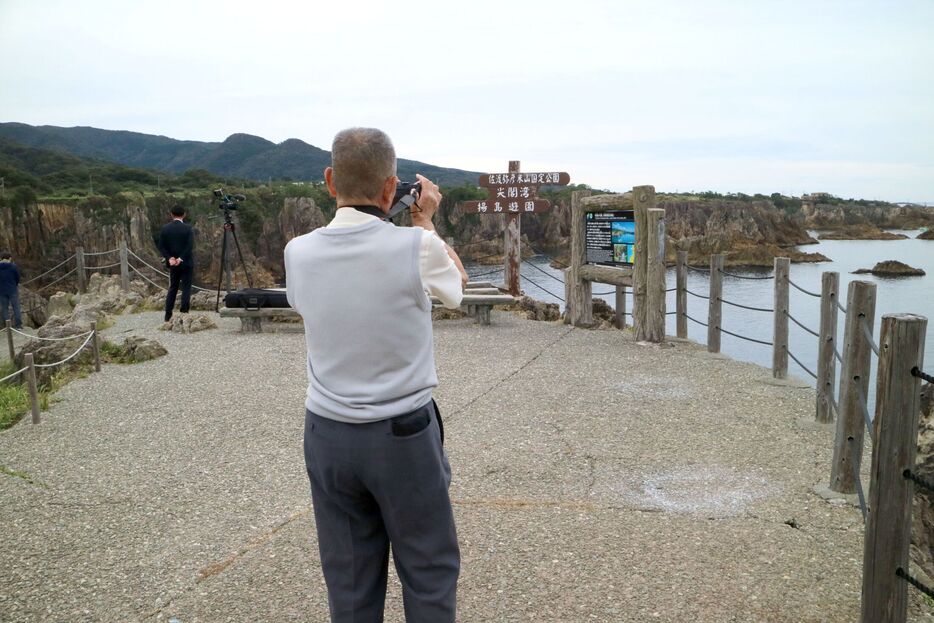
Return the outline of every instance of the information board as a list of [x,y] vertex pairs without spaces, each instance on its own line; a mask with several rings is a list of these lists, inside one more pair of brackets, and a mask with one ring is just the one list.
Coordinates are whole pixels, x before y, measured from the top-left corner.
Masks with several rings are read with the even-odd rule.
[[628,266],[633,264],[635,255],[635,227],[634,212],[630,210],[624,211],[594,212],[586,212],[585,235],[586,263],[613,266]]

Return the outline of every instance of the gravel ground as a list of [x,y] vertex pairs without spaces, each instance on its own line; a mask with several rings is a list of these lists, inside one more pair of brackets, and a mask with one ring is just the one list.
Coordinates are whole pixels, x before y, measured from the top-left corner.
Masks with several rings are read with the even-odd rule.
[[[820,500],[811,488],[828,476],[832,430],[812,423],[814,395],[803,383],[774,383],[768,370],[713,355],[686,341],[663,347],[634,344],[628,332],[575,330],[558,323],[536,323],[495,311],[492,326],[481,327],[465,319],[434,324],[440,384],[436,396],[446,422],[447,447],[454,474],[452,489],[463,558],[458,610],[462,621],[634,622],[639,621],[858,621],[863,526],[857,509]],[[158,312],[121,317],[105,334],[113,340],[127,333],[157,338],[169,349],[166,358],[135,365],[113,365],[65,387],[39,427],[23,422],[0,435],[0,464],[28,477],[0,476],[0,621],[38,621],[327,621],[327,608],[301,451],[305,381],[303,335],[293,326],[274,334],[240,334],[238,320],[218,319],[219,329],[188,335],[158,332]],[[386,621],[403,622],[398,583],[392,579]],[[911,621],[934,621],[932,611],[913,593]]]

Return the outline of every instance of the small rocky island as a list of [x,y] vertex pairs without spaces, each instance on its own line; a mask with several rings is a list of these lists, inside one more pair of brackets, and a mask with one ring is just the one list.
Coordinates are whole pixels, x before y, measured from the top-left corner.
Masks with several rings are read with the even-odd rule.
[[819,240],[899,240],[909,238],[906,235],[893,233],[882,229],[872,224],[864,223],[865,224],[848,225],[836,230],[822,233],[818,236]]
[[926,240],[934,240],[934,226],[924,231],[917,236],[917,239]]
[[925,271],[894,260],[887,260],[876,264],[872,269],[861,269],[857,270],[852,274],[871,274],[875,276],[891,277],[912,276],[925,276]]

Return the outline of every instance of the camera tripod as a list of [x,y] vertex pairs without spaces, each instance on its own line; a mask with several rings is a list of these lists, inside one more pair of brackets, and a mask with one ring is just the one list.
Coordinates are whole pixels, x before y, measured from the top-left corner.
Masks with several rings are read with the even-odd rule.
[[240,262],[246,276],[248,287],[253,288],[252,280],[242,253],[241,247],[237,236],[235,224],[232,219],[232,209],[224,208],[224,230],[220,262],[215,310],[219,311],[220,290],[223,277],[226,268],[227,276],[227,292],[231,292],[231,272],[228,263],[228,255],[229,251],[228,240],[228,231],[232,234]]

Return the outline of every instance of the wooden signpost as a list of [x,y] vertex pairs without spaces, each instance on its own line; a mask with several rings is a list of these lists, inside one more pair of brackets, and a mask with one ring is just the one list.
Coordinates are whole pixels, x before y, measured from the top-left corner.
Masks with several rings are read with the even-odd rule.
[[484,200],[462,202],[459,206],[461,213],[494,215],[499,214],[507,216],[504,236],[505,286],[510,294],[517,297],[520,292],[521,237],[520,218],[521,214],[541,213],[550,209],[550,201],[536,197],[540,186],[563,186],[570,182],[569,174],[565,172],[552,172],[542,173],[520,172],[520,161],[510,161],[508,173],[497,173],[485,174],[480,177],[478,185],[487,189],[489,194],[488,199]]

